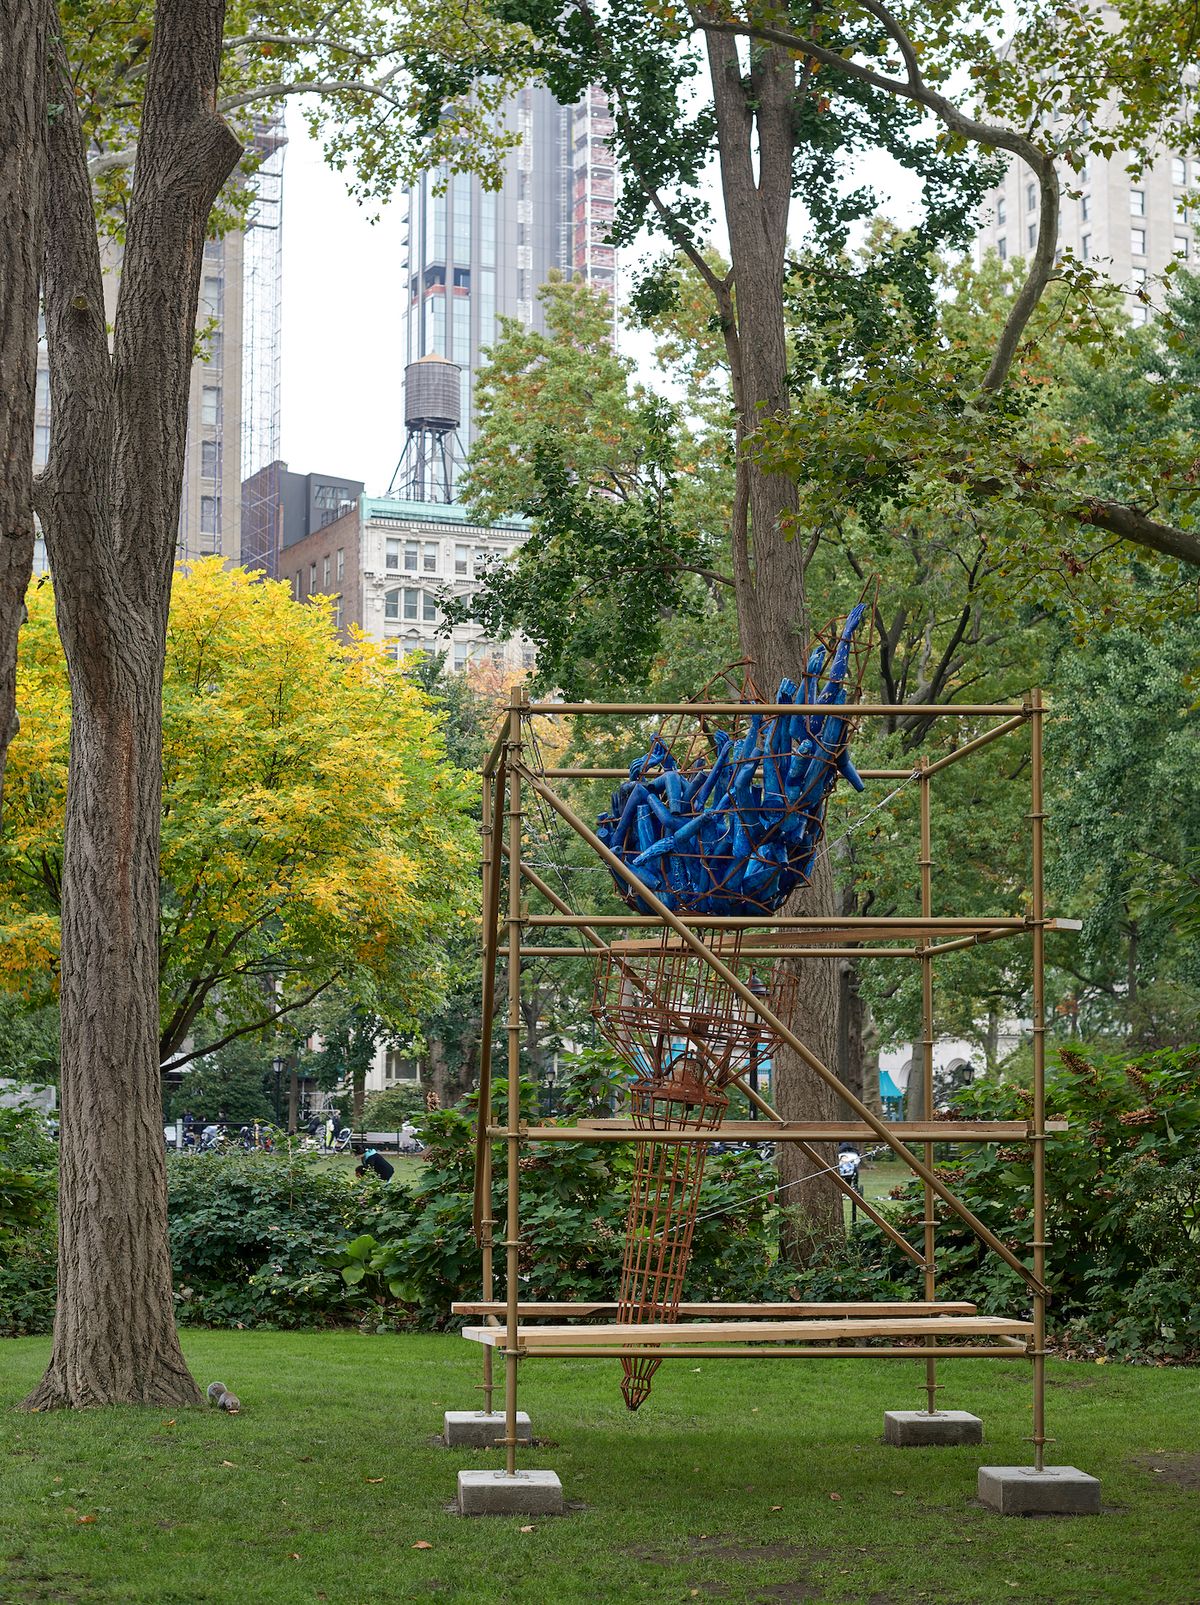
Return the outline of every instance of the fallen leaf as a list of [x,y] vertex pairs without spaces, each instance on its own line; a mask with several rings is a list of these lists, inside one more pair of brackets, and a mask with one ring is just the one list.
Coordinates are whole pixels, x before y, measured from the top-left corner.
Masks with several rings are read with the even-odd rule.
[[171,1419],[161,1423],[162,1427],[167,1428],[173,1428],[176,1424],[176,1418]]
[[222,1460],[222,1466],[229,1468],[236,1469],[236,1464],[227,1460]]
[[770,1507],[772,1512],[777,1512],[782,1511],[783,1507],[782,1505],[774,1505]]
[[376,1485],[384,1482],[384,1478],[380,1477],[373,1478],[369,1478],[365,1479],[368,1484]]
[[77,1524],[91,1524],[97,1521],[97,1516],[93,1514],[90,1514],[77,1517]]
[[1095,1364],[1102,1365],[1107,1363],[1107,1356],[1100,1356],[1095,1359]]
[[752,1407],[750,1413],[758,1413],[759,1407]]
[[425,1550],[432,1549],[433,1546],[430,1542],[421,1540],[414,1543],[411,1547],[418,1550]]
[[829,1494],[830,1501],[841,1502],[842,1496],[834,1491]]
[[292,1552],[289,1554],[289,1558],[295,1561],[300,1561],[301,1557],[299,1553],[295,1552]]
[[905,1491],[901,1489],[891,1489],[892,1495],[904,1497]]
[[534,1524],[522,1526],[519,1530],[523,1533],[528,1533],[536,1530]]

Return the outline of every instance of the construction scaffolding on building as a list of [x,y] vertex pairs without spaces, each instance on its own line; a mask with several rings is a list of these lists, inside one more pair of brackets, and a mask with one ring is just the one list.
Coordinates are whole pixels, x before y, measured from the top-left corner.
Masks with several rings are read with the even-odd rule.
[[280,460],[282,312],[282,227],[284,162],[287,140],[282,110],[258,120],[252,142],[260,161],[254,176],[254,198],[245,223],[243,279],[243,349],[241,463],[241,554],[244,567],[260,569],[277,579],[281,537],[283,464]]
[[[1036,690],[1018,705],[947,705],[922,708],[923,718],[957,726],[962,735],[950,751],[907,769],[863,769],[862,781],[915,784],[919,796],[918,912],[892,917],[792,916],[768,912],[741,917],[675,912],[561,796],[559,781],[629,780],[632,770],[545,766],[531,720],[668,720],[676,733],[710,734],[721,721],[829,713],[818,703],[704,702],[662,705],[531,703],[519,687],[483,770],[483,1027],[476,1135],[475,1228],[482,1254],[481,1297],[452,1305],[454,1314],[483,1321],[463,1328],[463,1337],[482,1345],[484,1414],[492,1415],[495,1352],[502,1356],[504,1412],[491,1441],[504,1448],[506,1478],[518,1476],[518,1369],[523,1358],[606,1357],[625,1362],[627,1402],[636,1409],[661,1361],[683,1358],[895,1358],[921,1362],[929,1418],[939,1417],[937,1367],[942,1357],[1029,1358],[1033,1390],[1031,1476],[1052,1477],[1065,1468],[1046,1468],[1046,1142],[1066,1124],[1046,1120],[1045,932],[1078,924],[1047,917],[1044,885],[1043,702]],[[665,1229],[661,1182],[633,1235],[619,1297],[608,1303],[522,1301],[520,1288],[522,1158],[531,1144],[631,1142],[646,1152],[677,1154],[669,1185],[682,1196],[691,1190],[690,1172],[680,1180],[679,1156],[703,1153],[716,1136],[741,1143],[795,1143],[823,1165],[812,1144],[872,1141],[891,1151],[924,1185],[922,1240],[915,1246],[871,1203],[855,1195],[858,1208],[906,1255],[918,1277],[919,1297],[908,1303],[696,1303],[681,1300],[674,1244],[646,1268]],[[662,1079],[633,1099],[633,1118],[530,1124],[521,1110],[522,962],[554,957],[597,964],[597,1007],[613,1033],[641,1043],[639,1063],[662,1062],[653,1031],[686,1044],[693,1080],[708,1072],[708,1091],[679,1092],[702,1111],[694,1118],[654,1117]],[[924,1120],[885,1120],[851,1092],[791,1027],[785,987],[757,982],[746,961],[790,971],[818,957],[915,964],[921,978]],[[1026,942],[1031,949],[1033,1077],[1027,1121],[935,1119],[933,1109],[934,976],[940,956],[992,941]],[[1022,733],[1030,744],[1030,880],[1025,911],[997,916],[934,914],[932,811],[936,776],[994,741]],[[956,1195],[934,1163],[936,1143],[1028,1144],[1034,1178],[1029,1228],[997,1235]],[[972,1303],[938,1299],[936,1209],[955,1215],[1025,1285],[1031,1309],[1010,1315],[980,1314]],[[582,912],[552,888],[530,859],[527,819],[532,806],[584,842],[639,912]],[[835,1092],[848,1112],[836,1122],[788,1122],[745,1079],[748,1042],[790,1046],[804,1069]],[[491,1035],[502,963],[507,967],[507,1100],[503,1110],[493,1108]],[[506,1153],[506,1219],[494,1216],[492,1166],[495,1143]],[[725,1120],[721,1087],[740,1091],[762,1119]],[[911,708],[859,703],[844,710],[855,721],[895,718]],[[530,914],[525,890],[537,892],[550,911]],[[503,1249],[503,1297],[497,1297],[496,1247]],[[831,1184],[850,1191],[833,1166]]]

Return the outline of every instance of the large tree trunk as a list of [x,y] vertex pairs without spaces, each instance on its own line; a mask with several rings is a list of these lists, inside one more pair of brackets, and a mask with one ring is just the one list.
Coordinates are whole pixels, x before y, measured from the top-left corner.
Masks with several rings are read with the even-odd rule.
[[[736,45],[728,36],[707,35],[734,290],[732,302],[722,308],[736,416],[737,470],[732,521],[733,563],[741,642],[762,695],[772,696],[781,677],[801,678],[809,629],[805,590],[805,556],[790,524],[798,504],[796,485],[785,476],[765,474],[755,460],[751,438],[764,417],[787,414],[788,371],[784,292],[794,141],[795,58],[787,51],[755,48],[749,73],[743,78]],[[793,1144],[779,1144],[778,1165],[786,1213],[785,1250],[794,1258],[843,1232],[841,1195],[823,1171],[834,1162],[832,1146],[815,1150],[821,1161],[816,1165]],[[798,1036],[831,1068],[836,1063],[838,989],[835,959],[798,959],[798,997],[792,1024]],[[832,1120],[846,1113],[840,1099],[788,1048],[775,1053],[774,1102],[787,1119]],[[826,852],[818,854],[811,887],[792,895],[785,912],[825,915],[835,911],[834,884]]]
[[99,254],[79,122],[61,39],[52,41],[49,206],[56,225],[47,232],[44,286],[53,406],[50,463],[37,485],[72,693],[72,730],[62,894],[62,1049],[58,1296],[53,1351],[45,1376],[27,1402],[37,1408],[137,1402],[171,1406],[202,1402],[180,1351],[174,1324],[159,1083],[158,868],[161,803],[161,696],[166,630],[183,467],[189,375],[204,239],[210,209],[240,150],[215,110],[224,0],[158,0],[111,356],[107,347]]
[[24,600],[32,569],[34,542],[32,491],[39,289],[43,240],[46,145],[45,79],[48,10],[40,0],[0,0],[0,809],[2,813],[4,768],[9,745],[17,730],[16,689],[17,637],[24,615]]

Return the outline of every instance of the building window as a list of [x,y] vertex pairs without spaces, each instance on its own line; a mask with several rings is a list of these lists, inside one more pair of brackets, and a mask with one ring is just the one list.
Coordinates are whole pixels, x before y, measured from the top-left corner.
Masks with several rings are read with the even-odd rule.
[[1149,316],[1149,309],[1144,302],[1136,302],[1132,309],[1131,315],[1134,326],[1143,326],[1148,322]]
[[996,213],[996,223],[1000,226],[1004,226],[1006,222],[1006,201],[1002,198],[997,202]]
[[303,593],[303,580],[302,569],[295,572],[293,587],[293,595],[295,600],[301,600]]
[[1090,235],[1082,235],[1081,246],[1081,256],[1084,261],[1089,260],[1091,255],[1091,242]]
[[997,247],[998,256],[1001,261],[1006,261],[1007,257],[1007,246],[1006,239],[1002,237],[998,242]]
[[344,599],[340,594],[335,597],[334,603],[333,620],[334,627],[339,630],[343,627],[344,617]]
[[476,547],[474,554],[474,569],[476,577],[484,575],[487,571],[492,555],[487,547]]
[[1089,182],[1091,176],[1090,159],[1085,159],[1080,169],[1080,180],[1085,183]]
[[1081,219],[1085,221],[1090,220],[1091,214],[1091,199],[1090,195],[1086,194],[1081,197],[1080,204],[1080,211]]
[[385,592],[385,620],[397,620],[400,615],[400,597],[401,593],[399,588],[394,588]]
[[1131,189],[1130,194],[1130,211],[1133,216],[1145,217],[1145,191],[1140,189]]
[[400,566],[401,541],[393,539],[387,539],[385,543],[385,568],[390,571],[398,571]]
[[403,593],[403,618],[408,621],[415,621],[418,617],[421,592],[412,588],[406,588]]
[[1177,258],[1186,259],[1189,257],[1189,239],[1185,236],[1175,236],[1174,241],[1174,254]]
[[415,541],[409,541],[404,544],[404,561],[403,565],[405,572],[418,573],[419,557],[419,543]]
[[339,583],[343,581],[345,572],[345,552],[343,547],[337,550],[336,559],[336,578]]
[[201,424],[208,427],[214,427],[218,424],[220,411],[221,391],[218,386],[204,386],[202,390],[201,405]]
[[215,496],[200,496],[200,523],[201,533],[213,535],[218,533],[220,525],[220,498]]
[[388,1050],[385,1063],[385,1079],[391,1081],[402,1080],[419,1081],[418,1062],[396,1050]]
[[221,313],[223,294],[223,279],[219,276],[204,276],[201,296],[201,310],[207,317],[217,317]]
[[1183,186],[1186,182],[1186,163],[1183,157],[1171,157],[1171,182],[1177,186]]
[[216,480],[220,475],[221,446],[220,442],[206,440],[201,442],[201,477],[210,480]]
[[1144,286],[1147,278],[1147,270],[1142,267],[1135,267],[1131,269],[1131,282],[1135,289]]
[[422,568],[425,573],[436,573],[438,569],[438,562],[439,548],[437,543],[424,543],[422,549]]
[[536,659],[536,654],[534,649],[530,647],[524,647],[522,650],[522,667],[526,670],[531,670],[535,667]]
[[1028,245],[1031,250],[1036,246],[1038,231],[1038,226],[1037,222],[1030,222],[1027,226],[1027,235]]
[[50,445],[50,426],[38,423],[35,427],[34,456],[34,464],[38,469],[45,467],[48,460]]
[[469,647],[467,643],[457,642],[454,644],[453,661],[453,667],[456,672],[460,672],[465,669],[469,660]]
[[1037,203],[1037,187],[1035,182],[1031,181],[1026,185],[1026,209],[1031,211],[1036,209]]
[[44,411],[49,411],[51,404],[49,371],[44,368],[38,368],[36,374],[36,386],[35,401],[37,409]]
[[1131,231],[1131,252],[1135,255],[1146,255],[1146,230],[1134,227]]
[[469,548],[465,545],[455,545],[454,569],[455,575],[465,577],[469,572]]
[[205,360],[209,366],[218,367],[222,364],[223,350],[222,335],[220,330],[213,330],[205,338]]
[[314,560],[309,567],[309,590],[310,594],[315,593],[317,588],[317,565]]
[[323,560],[323,588],[328,592],[331,582],[331,578],[332,568],[330,555],[326,555]]

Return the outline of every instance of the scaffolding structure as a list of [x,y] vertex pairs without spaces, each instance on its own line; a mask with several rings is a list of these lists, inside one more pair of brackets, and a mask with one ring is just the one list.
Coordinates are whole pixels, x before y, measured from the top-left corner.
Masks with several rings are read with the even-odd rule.
[[[642,721],[659,716],[688,721],[828,712],[814,703],[532,704],[519,686],[483,770],[483,1033],[476,1128],[474,1222],[482,1256],[481,1298],[452,1305],[454,1314],[483,1319],[461,1334],[482,1346],[484,1406],[493,1409],[495,1352],[503,1358],[505,1470],[516,1476],[518,1368],[525,1357],[613,1357],[637,1368],[674,1358],[901,1358],[923,1362],[928,1415],[937,1414],[937,1363],[944,1356],[1031,1360],[1034,1469],[1044,1470],[1046,1318],[1046,1142],[1065,1122],[1047,1122],[1045,1103],[1045,937],[1048,929],[1078,929],[1078,922],[1047,917],[1044,886],[1043,701],[1037,690],[1019,705],[961,704],[925,706],[922,717],[985,726],[949,752],[906,769],[862,769],[864,782],[914,781],[919,790],[919,913],[909,916],[677,915],[610,849],[555,789],[559,780],[625,779],[627,770],[544,766],[529,721],[595,715]],[[527,1145],[553,1142],[707,1145],[717,1136],[742,1143],[796,1143],[819,1165],[812,1144],[875,1139],[922,1180],[924,1199],[921,1247],[913,1246],[873,1205],[854,1194],[857,1207],[904,1253],[920,1275],[921,1299],[902,1303],[675,1303],[671,1320],[622,1321],[620,1302],[533,1302],[520,1299],[521,1156]],[[763,1118],[666,1130],[635,1119],[584,1119],[571,1124],[527,1124],[520,1109],[522,959],[582,959],[635,978],[654,932],[664,953],[689,953],[774,1041],[789,1045],[807,1070],[835,1091],[848,1111],[843,1121],[787,1122],[736,1068],[725,1084],[742,1092]],[[846,958],[913,963],[921,974],[924,1120],[885,1120],[854,1095],[775,1010],[773,994],[726,960],[732,933],[740,933],[740,952],[760,960]],[[997,940],[1029,942],[1032,961],[1032,1101],[1027,1121],[940,1120],[933,1117],[934,971],[939,956]],[[1027,913],[999,916],[934,915],[932,785],[938,774],[996,740],[1029,729],[1031,870]],[[1029,1144],[1033,1174],[1030,1263],[974,1214],[934,1168],[935,1143]],[[540,876],[524,852],[529,801],[550,810],[650,912],[603,914],[577,911]],[[972,1304],[937,1297],[937,1200],[1019,1276],[1030,1294],[1033,1318],[980,1315]],[[492,1107],[492,1027],[502,963],[507,971],[507,1103],[503,1112]],[[506,1145],[507,1215],[502,1223],[493,1214],[492,1153],[496,1142]],[[907,706],[858,703],[846,709],[856,721],[911,713]],[[522,896],[527,886],[541,895],[553,912],[530,915]],[[504,1298],[496,1298],[496,1248],[504,1251]],[[829,1181],[850,1193],[834,1169]]]
[[252,142],[259,161],[253,180],[253,198],[244,229],[241,472],[241,560],[244,567],[260,569],[277,579],[281,531],[282,464],[280,452],[282,317],[282,223],[284,162],[287,142],[283,111],[277,111],[256,121]]

